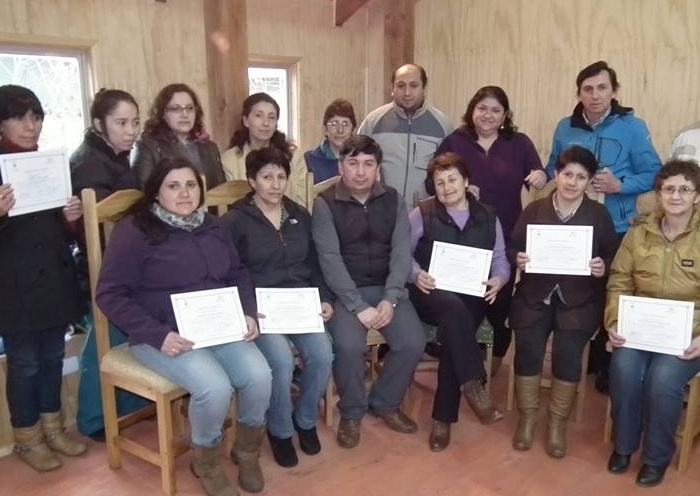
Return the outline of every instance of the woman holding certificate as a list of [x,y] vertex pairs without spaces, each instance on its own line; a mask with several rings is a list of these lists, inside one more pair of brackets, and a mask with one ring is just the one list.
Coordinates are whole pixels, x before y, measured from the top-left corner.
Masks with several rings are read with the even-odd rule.
[[618,240],[611,217],[604,205],[588,198],[585,193],[599,165],[591,152],[576,145],[564,151],[557,160],[555,177],[556,189],[549,197],[533,202],[526,207],[515,224],[508,247],[508,257],[522,273],[512,300],[509,320],[515,336],[515,389],[519,419],[512,443],[515,450],[529,450],[532,445],[539,414],[540,377],[548,338],[552,333],[552,384],[548,409],[549,421],[546,451],[553,458],[563,458],[566,453],[566,426],[575,398],[582,371],[582,354],[585,346],[597,329],[605,298],[604,278],[617,248]]
[[[460,399],[462,394],[481,423],[490,424],[504,417],[492,404],[483,387],[485,375],[482,352],[476,340],[476,331],[484,317],[487,304],[493,304],[499,291],[510,278],[510,267],[505,254],[504,238],[500,223],[492,210],[480,203],[468,191],[469,175],[462,159],[456,153],[445,153],[434,158],[429,164],[428,175],[435,184],[436,196],[423,201],[409,215],[414,263],[409,279],[409,296],[422,321],[438,326],[441,344],[437,386],[432,414],[434,420],[428,444],[432,451],[443,451],[450,443],[451,423],[457,422]],[[435,242],[492,251],[490,266],[485,267],[486,274],[491,278],[481,277],[476,281],[482,295],[465,294],[458,288],[454,291],[442,289],[441,280],[428,273],[435,254]]]
[[[293,297],[298,300],[298,305],[288,299],[275,301],[272,305],[287,309],[284,325],[289,328],[262,333],[256,343],[265,356],[272,370],[273,389],[268,416],[268,437],[276,463],[284,467],[293,467],[299,462],[292,441],[293,433],[297,432],[301,450],[308,455],[320,453],[321,447],[316,431],[319,401],[323,395],[330,376],[333,357],[331,344],[322,324],[333,315],[333,295],[323,281],[311,235],[311,219],[307,210],[284,195],[290,171],[290,162],[287,155],[274,146],[250,151],[246,157],[246,175],[253,191],[236,203],[222,221],[228,226],[241,259],[249,270],[258,292],[263,288],[318,288],[321,304],[318,310],[319,297],[311,294],[311,307],[301,305],[301,289],[294,291]],[[294,361],[289,342],[294,343],[303,363],[299,395],[293,408],[290,390]],[[258,309],[264,315],[264,299],[272,297],[258,294]],[[311,332],[304,321],[316,321],[316,332]],[[270,315],[261,319],[261,326],[266,326],[274,317]]]
[[[189,417],[194,454],[191,468],[209,495],[232,495],[237,493],[225,476],[219,461],[219,446],[222,439],[222,427],[228,412],[233,391],[237,394],[237,415],[236,436],[231,456],[237,460],[239,468],[238,482],[247,492],[260,492],[264,484],[258,460],[271,388],[271,376],[267,362],[253,342],[258,334],[254,293],[247,271],[243,266],[229,237],[217,220],[203,209],[204,195],[202,180],[197,168],[185,158],[167,158],[157,164],[144,184],[144,196],[115,227],[105,252],[95,300],[110,321],[127,334],[135,359],[190,392]],[[204,291],[236,286],[245,318],[239,329],[231,323],[229,341],[200,348],[182,336],[171,300],[171,295],[194,292],[189,308],[201,308]],[[226,311],[210,301],[211,312],[187,321],[211,321],[210,326],[222,327],[216,316]],[[203,339],[207,338],[208,325],[198,331]],[[225,309],[236,306],[227,302]]]
[[[12,184],[0,180],[0,334],[3,338],[7,360],[7,400],[15,443],[14,451],[21,460],[36,470],[42,472],[60,468],[63,461],[56,455],[79,456],[88,449],[84,443],[71,440],[64,433],[61,412],[61,389],[66,330],[69,324],[78,320],[85,310],[79,291],[75,267],[68,248],[71,232],[82,215],[82,205],[78,198],[71,197],[63,208],[53,208],[15,216],[11,211],[17,200]],[[33,91],[21,86],[5,85],[0,87],[0,151],[2,155],[37,151],[44,118],[44,109]],[[54,162],[50,167],[59,172],[68,165]]]
[[[698,320],[698,305],[700,301],[700,275],[697,264],[700,259],[700,168],[692,161],[671,160],[662,167],[655,180],[658,209],[645,220],[628,231],[612,264],[605,313],[605,325],[614,348],[610,369],[610,394],[614,432],[614,450],[608,462],[608,471],[618,474],[628,471],[631,455],[638,449],[643,436],[641,467],[635,480],[639,486],[649,487],[660,483],[675,452],[675,434],[683,408],[684,388],[688,381],[700,371],[700,324]],[[667,314],[650,316],[648,320],[663,320],[650,334],[640,336],[643,323],[633,324],[618,319],[620,297],[625,295],[691,302],[696,310],[687,315],[685,325],[675,326]],[[665,346],[683,339],[683,329],[671,330],[675,327],[690,328],[692,337],[689,346],[683,345],[675,351],[665,350]],[[643,313],[650,311],[640,306],[636,312]],[[645,341],[647,346],[638,346]]]

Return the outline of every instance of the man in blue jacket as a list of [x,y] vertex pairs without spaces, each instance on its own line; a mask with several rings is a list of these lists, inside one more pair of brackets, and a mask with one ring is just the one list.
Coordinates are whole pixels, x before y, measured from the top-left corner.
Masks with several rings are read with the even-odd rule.
[[[615,71],[604,61],[598,61],[581,70],[576,79],[578,102],[571,116],[563,118],[558,124],[554,133],[551,154],[546,168],[549,178],[553,177],[557,159],[564,150],[574,145],[582,146],[593,152],[599,162],[599,169],[592,182],[592,195],[605,204],[612,217],[616,231],[621,239],[627,231],[633,218],[637,215],[636,206],[637,196],[653,189],[653,181],[662,164],[660,159],[652,144],[649,131],[644,121],[634,116],[633,109],[621,106],[615,97],[620,85]],[[591,371],[597,371],[596,387],[602,392],[607,392],[607,374],[610,356],[604,351],[607,334],[602,327],[591,349]]]

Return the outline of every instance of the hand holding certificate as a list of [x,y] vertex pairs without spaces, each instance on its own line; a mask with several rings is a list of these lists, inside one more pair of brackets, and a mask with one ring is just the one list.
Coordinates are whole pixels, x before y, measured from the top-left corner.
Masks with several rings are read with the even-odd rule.
[[593,226],[546,225],[527,224],[526,254],[531,258],[525,267],[525,272],[530,273],[572,275],[591,275],[590,263],[592,258]]
[[483,297],[487,291],[485,283],[488,279],[493,251],[437,241],[434,241],[428,273],[435,279],[436,288],[455,292],[457,293]]
[[621,295],[619,299],[617,333],[625,339],[624,347],[680,356],[690,344],[692,332],[694,311],[694,303],[683,301]]
[[15,202],[7,215],[14,216],[65,206],[72,194],[69,164],[65,151],[57,151],[16,153],[0,155],[0,172],[3,182],[12,186]]
[[258,311],[265,316],[259,319],[261,333],[286,334],[323,333],[325,329],[323,322],[321,305],[318,288],[256,288],[256,295]]
[[195,343],[193,347],[195,349],[214,345],[243,340],[247,332],[247,326],[236,286],[218,289],[173,294],[170,296],[180,335]]

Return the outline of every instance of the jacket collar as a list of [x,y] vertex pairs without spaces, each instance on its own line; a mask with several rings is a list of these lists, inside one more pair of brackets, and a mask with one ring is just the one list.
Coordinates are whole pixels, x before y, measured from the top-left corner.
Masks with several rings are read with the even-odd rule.
[[[661,222],[663,215],[661,208],[655,208],[653,213],[647,216],[647,219],[642,224],[645,230],[653,234],[663,237],[664,235],[661,228]],[[691,231],[700,229],[700,207],[696,205],[690,220],[686,228],[681,235],[684,235]]]
[[[590,131],[594,129],[587,123],[583,113],[583,105],[580,101],[575,107],[570,118],[570,123],[571,127],[583,129]],[[633,113],[633,108],[621,106],[616,99],[612,99],[611,103],[610,112],[608,116],[603,123],[599,124],[603,126],[607,121],[616,119],[620,116]]]
[[[341,201],[360,203],[358,200],[353,197],[351,191],[345,184],[341,178],[336,184],[334,195],[334,199]],[[387,191],[385,187],[380,181],[376,181],[373,186],[372,190],[368,199],[367,203],[373,199],[382,195]]]
[[91,129],[87,129],[84,139],[89,145],[107,155],[111,159],[120,163],[127,165],[129,164],[129,160],[130,150],[117,153],[115,151],[103,137]]
[[[411,120],[418,118],[426,112],[428,108],[428,103],[424,100],[422,106],[416,109],[410,116]],[[409,116],[404,109],[394,102],[392,102],[393,108],[400,118],[407,120],[409,119]]]

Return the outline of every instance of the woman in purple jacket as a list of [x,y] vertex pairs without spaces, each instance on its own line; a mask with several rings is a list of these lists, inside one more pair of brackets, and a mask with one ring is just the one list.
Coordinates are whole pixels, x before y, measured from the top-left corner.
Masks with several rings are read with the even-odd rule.
[[[219,225],[218,220],[203,209],[204,197],[202,179],[194,165],[184,158],[167,158],[157,163],[144,185],[144,196],[115,227],[106,250],[97,289],[96,301],[109,320],[128,335],[134,357],[140,362],[190,392],[189,417],[194,455],[191,470],[201,481],[207,494],[236,494],[223,473],[218,457],[218,449],[222,439],[222,427],[228,412],[233,391],[237,393],[237,423],[235,443],[231,455],[239,464],[239,485],[248,492],[259,492],[264,486],[258,459],[271,391],[271,373],[265,359],[253,342],[258,335],[254,294],[247,270],[242,265],[229,236]],[[247,331],[244,340],[194,349],[194,343],[179,335],[170,294],[220,288],[237,286],[245,316]]]

